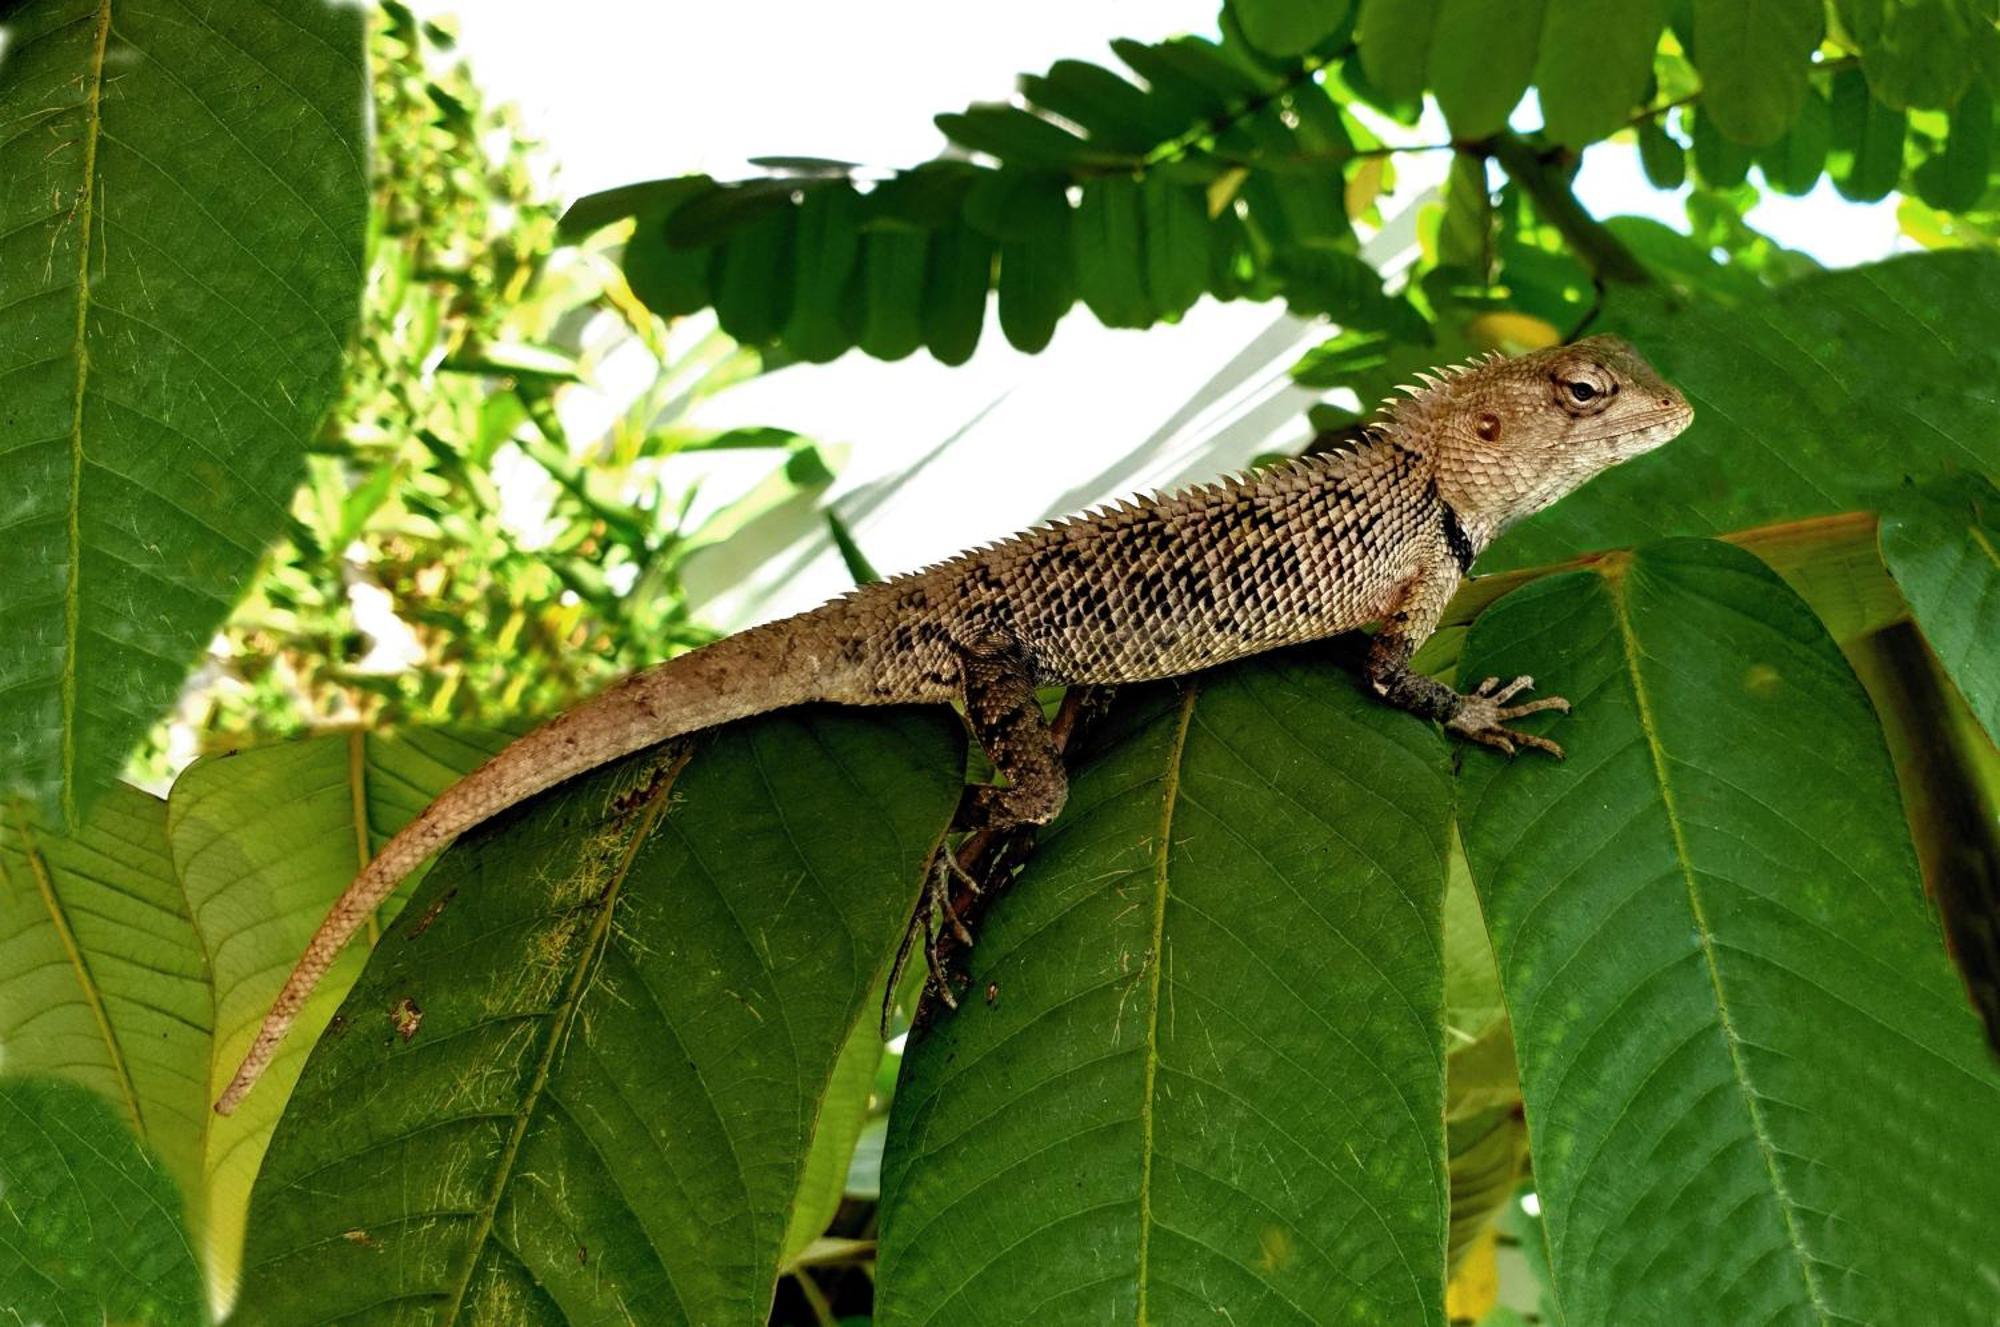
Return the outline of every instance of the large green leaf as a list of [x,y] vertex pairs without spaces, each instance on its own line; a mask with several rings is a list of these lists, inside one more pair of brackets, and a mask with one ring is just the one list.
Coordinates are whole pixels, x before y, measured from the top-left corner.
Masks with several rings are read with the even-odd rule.
[[214,1041],[203,1046],[197,1116],[185,1137],[201,1147],[198,1175],[181,1179],[186,1192],[203,1196],[207,1222],[198,1227],[214,1283],[227,1289],[236,1281],[252,1180],[307,1051],[365,962],[367,946],[352,945],[327,975],[257,1090],[230,1117],[214,1117],[204,1108],[235,1070],[265,1012],[329,905],[369,857],[437,794],[497,750],[507,737],[495,731],[432,729],[381,737],[355,730],[199,760],[176,780],[164,816],[174,875],[199,941],[213,1006]]
[[0,55],[0,473],[0,791],[21,791],[73,822],[172,697],[270,539],[280,532],[311,433],[336,386],[342,351],[358,308],[366,201],[362,14],[346,5],[255,0],[216,9],[166,0],[34,0],[8,8]]
[[289,1324],[308,1319],[546,1322],[751,1323],[766,1311],[817,1116],[848,1033],[875,1012],[865,998],[905,922],[922,870],[958,798],[959,766],[949,713],[813,711],[774,716],[712,736],[694,757],[658,750],[570,784],[466,837],[439,862],[381,945],[309,1062],[257,1180],[241,1319]]
[[2000,1222],[1999,1078],[1947,963],[1924,898],[1881,735],[1853,673],[1808,608],[1754,557],[1722,544],[1676,540],[1540,581],[1506,598],[1476,623],[1465,651],[1468,675],[1529,673],[1578,707],[1559,724],[1569,760],[1510,762],[1470,752],[1460,784],[1468,855],[1495,941],[1517,1042],[1534,1159],[1559,1295],[1569,1322],[1857,1322],[1990,1323],[2000,1255],[1990,1235]]
[[1131,693],[1093,735],[1076,768],[1069,806],[981,929],[964,1006],[907,1050],[884,1168],[878,1322],[1441,1322],[1445,1224],[1441,912],[1449,806],[1437,734],[1372,699],[1336,664],[1296,653]]
[[0,1310],[10,1322],[55,1327],[99,1327],[107,1323],[170,1327],[196,1327],[207,1320],[200,1276],[180,1212],[180,1196],[166,1170],[154,1164],[110,1105],[96,1094],[72,1084],[50,1080],[0,1080]]
[[1879,533],[1883,558],[1929,643],[1990,738],[2000,744],[2000,490],[1984,475],[1960,475],[1938,480],[1897,497],[1884,510]]
[[207,1119],[207,1063],[212,1010],[202,950],[171,866],[165,803],[122,784],[100,795],[76,833],[65,836],[47,829],[19,802],[0,817],[0,1053],[5,1073],[57,1075],[95,1090],[155,1153],[189,1202],[189,1224],[199,1230],[203,1214],[201,1143]]
[[1967,251],[1913,256],[1804,278],[1736,303],[1686,302],[1660,289],[1614,291],[1603,323],[1630,338],[1694,403],[1695,422],[1677,441],[1595,479],[1586,490],[1506,535],[1482,564],[1489,569],[1547,564],[1579,551],[1623,546],[1664,535],[1710,535],[1775,521],[1874,506],[1901,486],[1905,476],[1928,477],[1951,469],[2000,470],[2000,288],[2000,255]]

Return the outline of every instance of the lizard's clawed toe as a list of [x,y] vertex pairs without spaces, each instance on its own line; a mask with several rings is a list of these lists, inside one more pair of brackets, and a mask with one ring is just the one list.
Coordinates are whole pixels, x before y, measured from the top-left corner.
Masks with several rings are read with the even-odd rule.
[[1568,712],[1571,704],[1563,697],[1546,697],[1510,706],[1506,702],[1533,686],[1533,677],[1523,675],[1501,687],[1498,678],[1490,677],[1462,697],[1459,710],[1446,724],[1453,731],[1511,756],[1524,746],[1563,759],[1563,749],[1551,740],[1504,726],[1505,721],[1544,711]]

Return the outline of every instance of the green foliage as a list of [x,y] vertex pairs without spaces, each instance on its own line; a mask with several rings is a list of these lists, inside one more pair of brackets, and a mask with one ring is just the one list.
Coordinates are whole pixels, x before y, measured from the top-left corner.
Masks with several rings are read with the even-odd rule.
[[1043,840],[974,950],[966,1007],[927,1034],[912,1035],[884,1165],[880,1321],[923,1321],[939,1313],[998,1321],[1172,1321],[1213,1316],[1272,1322],[1316,1321],[1333,1301],[1397,1322],[1441,1322],[1444,1219],[1440,917],[1449,804],[1441,742],[1421,724],[1377,705],[1339,671],[1294,658],[1248,665],[1127,695],[1078,758],[1070,808]]
[[196,1263],[184,1233],[174,1186],[101,1095],[56,1081],[19,1078],[0,1081],[0,1286],[0,1301],[14,1320],[63,1327],[92,1327],[106,1321],[150,1327],[195,1327],[208,1321]]
[[1581,703],[1562,728],[1578,760],[1531,764],[1468,760],[1460,788],[1468,851],[1508,991],[1551,1259],[1569,1322],[1720,1319],[1986,1322],[1995,1262],[1977,1232],[2000,1218],[2000,1196],[1981,1179],[2000,1165],[1996,1135],[1980,1123],[2000,1108],[2000,1081],[1938,945],[1876,723],[1852,674],[1810,609],[1753,557],[1722,545],[1687,541],[1652,545],[1510,595],[1472,629],[1467,670],[1508,675],[1527,669]]
[[[685,748],[641,755],[469,837],[434,870],[353,990],[310,1065],[258,1181],[240,1321],[280,1323],[389,1303],[426,1306],[445,1321],[574,1322],[619,1305],[645,1322],[751,1322],[768,1302],[817,1120],[850,1032],[876,1015],[868,1001],[958,795],[946,718],[930,712],[877,718],[827,713],[772,718],[730,730],[690,757]],[[413,1203],[438,1219],[412,1223]]]
[[78,0],[37,0],[9,8],[0,82],[0,354],[0,490],[8,493],[0,543],[0,794],[20,794],[74,822],[109,784],[223,618],[265,543],[280,530],[314,424],[334,393],[360,287],[365,204],[360,17],[349,9],[258,2],[239,6],[226,25],[155,0],[119,5]]
[[[939,116],[953,155],[897,170],[774,156],[741,181],[692,176],[607,190],[555,218],[529,149],[448,58],[449,35],[388,2],[374,31],[376,170],[363,316],[343,395],[314,435],[338,293],[308,208],[359,178],[341,60],[274,87],[231,63],[299,39],[255,6],[237,47],[123,8],[106,51],[183,51],[234,135],[191,136],[193,100],[154,56],[91,101],[96,15],[25,46],[62,4],[11,4],[0,96],[17,125],[0,284],[1,365],[24,406],[0,422],[27,522],[12,555],[83,592],[5,599],[0,724],[44,803],[62,759],[60,670],[5,688],[68,634],[159,659],[78,673],[77,788],[109,774],[233,595],[246,593],[187,712],[215,749],[336,717],[359,725],[195,763],[164,801],[114,785],[71,822],[21,801],[0,813],[0,1109],[0,1302],[56,1320],[194,1320],[229,1301],[246,1228],[251,1263],[237,1320],[648,1321],[1162,1320],[1435,1322],[1478,1314],[1496,1228],[1537,1267],[1545,1320],[1978,1320],[1992,1279],[1995,1072],[1938,932],[2000,1046],[1999,625],[1994,620],[2000,210],[1991,150],[2000,35],[1988,0],[1228,2],[1214,38],[1112,43],[1116,66],[1065,59],[1022,79],[1017,100]],[[1010,839],[956,1014],[927,1013],[902,1057],[877,1040],[880,982],[967,768],[945,715],[780,715],[631,760],[541,798],[458,845],[344,957],[240,1115],[204,1110],[328,900],[394,829],[536,713],[706,637],[679,592],[685,559],[831,477],[834,457],[785,428],[698,429],[686,411],[768,363],[975,354],[990,308],[1012,346],[1039,352],[1078,303],[1112,327],[1172,322],[1203,298],[1274,300],[1336,324],[1293,376],[1369,403],[1428,366],[1604,329],[1628,334],[1696,403],[1695,427],[1501,540],[1418,662],[1443,678],[1524,672],[1573,700],[1563,765],[1459,749],[1361,692],[1338,649],[1277,656],[1084,707],[1071,806],[1033,845]],[[1832,273],[1750,224],[1766,193],[1812,193],[1824,175],[1848,199],[1887,198],[1924,254]],[[1655,187],[1687,190],[1685,225],[1593,216],[1572,185],[1580,154],[1635,150]],[[1416,217],[1416,260],[1391,280],[1361,256],[1402,155],[1451,148],[1443,189]],[[655,379],[599,439],[564,431],[604,347],[583,325],[650,352]],[[767,455],[766,482],[698,525],[666,462],[723,448]],[[383,590],[424,656],[401,674],[366,672],[349,586]],[[224,234],[186,198],[237,198],[277,124],[299,177]],[[146,302],[202,329],[148,362],[104,318]],[[503,477],[526,469],[555,495],[534,539],[501,512]],[[285,366],[185,363],[229,339],[301,349]],[[226,537],[100,540],[138,505],[149,520]],[[199,405],[206,469],[157,444]],[[283,410],[291,441],[238,411],[239,387]],[[124,153],[135,142],[180,165],[177,193]],[[1345,395],[1315,413],[1333,443],[1361,422]],[[93,278],[86,319],[44,248]],[[95,177],[63,133],[100,115]],[[857,583],[877,575],[848,530],[828,520]],[[1509,1199],[1531,1167],[1547,1227]],[[721,332],[670,338],[671,320],[713,313]],[[1412,135],[1428,97],[1455,141]],[[1547,123],[1510,129],[1530,85]],[[49,1240],[81,1252],[38,1281]],[[113,601],[134,568],[166,579]],[[63,202],[92,178],[85,225]]]

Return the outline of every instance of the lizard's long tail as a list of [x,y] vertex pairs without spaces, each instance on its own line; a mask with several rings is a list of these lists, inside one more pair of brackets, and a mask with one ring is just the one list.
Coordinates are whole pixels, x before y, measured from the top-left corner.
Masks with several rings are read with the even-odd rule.
[[446,843],[509,806],[580,773],[661,741],[742,717],[817,699],[853,699],[859,664],[840,652],[840,639],[826,621],[837,605],[734,635],[621,680],[587,702],[525,734],[447,790],[385,845],[344,891],[318,929],[267,1014],[253,1044],[214,1109],[229,1115],[263,1074],[304,1003],[354,933],[408,873]]

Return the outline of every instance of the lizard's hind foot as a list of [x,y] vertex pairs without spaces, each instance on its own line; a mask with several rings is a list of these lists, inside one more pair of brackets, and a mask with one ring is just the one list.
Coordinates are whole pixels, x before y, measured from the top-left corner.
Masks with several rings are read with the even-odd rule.
[[1571,704],[1563,697],[1546,697],[1514,705],[1507,704],[1516,694],[1533,687],[1533,677],[1521,676],[1501,687],[1498,677],[1489,677],[1460,699],[1459,707],[1446,724],[1449,729],[1470,739],[1496,748],[1511,757],[1519,746],[1541,750],[1559,759],[1564,757],[1563,749],[1555,741],[1504,726],[1505,721],[1544,711],[1569,712]]
[[934,996],[949,1009],[957,1010],[957,979],[945,946],[947,939],[961,949],[969,949],[976,943],[961,914],[962,909],[953,890],[955,882],[972,901],[983,898],[987,891],[980,881],[962,864],[948,846],[941,844],[926,872],[926,885],[912,914],[889,973],[881,1013],[881,1033],[887,1038],[902,977],[921,937],[927,973],[918,1011]]

